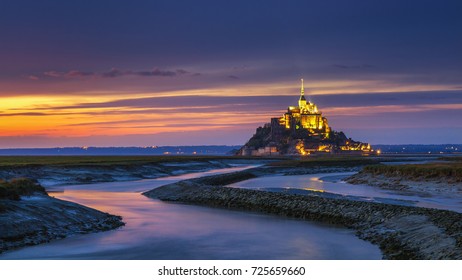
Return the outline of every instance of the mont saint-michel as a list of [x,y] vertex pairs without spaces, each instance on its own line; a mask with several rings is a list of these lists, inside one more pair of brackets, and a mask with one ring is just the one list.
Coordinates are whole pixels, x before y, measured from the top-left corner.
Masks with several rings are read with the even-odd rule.
[[[267,1],[161,1],[70,1],[4,0],[0,4],[0,267],[2,279],[109,279],[113,280],[140,279],[199,276],[219,280],[272,276],[285,279],[314,278],[368,280],[378,276],[385,279],[451,279],[460,272],[460,262],[416,263],[372,263],[308,262],[303,260],[462,260],[462,36],[462,1],[347,1],[341,0]],[[10,260],[57,260],[61,262],[15,262]]]
[[289,154],[296,155],[306,155],[315,153],[350,154],[366,155],[374,152],[370,144],[352,140],[346,136],[344,132],[339,132],[335,131],[330,127],[327,119],[313,102],[305,97],[305,90],[302,78],[301,83],[300,96],[298,102],[298,106],[289,106],[286,112],[280,117],[271,118],[271,122],[257,128],[256,132],[244,146],[238,151],[237,155],[254,155],[258,156],[269,155]]

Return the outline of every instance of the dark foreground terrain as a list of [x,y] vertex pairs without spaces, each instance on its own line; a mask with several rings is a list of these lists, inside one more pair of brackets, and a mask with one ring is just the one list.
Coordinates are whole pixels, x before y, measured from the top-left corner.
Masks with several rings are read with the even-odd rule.
[[53,198],[46,193],[43,187],[27,179],[19,179],[8,182],[4,181],[0,181],[0,253],[10,249],[47,242],[72,235],[110,230],[124,225],[121,217],[112,215],[74,203]]

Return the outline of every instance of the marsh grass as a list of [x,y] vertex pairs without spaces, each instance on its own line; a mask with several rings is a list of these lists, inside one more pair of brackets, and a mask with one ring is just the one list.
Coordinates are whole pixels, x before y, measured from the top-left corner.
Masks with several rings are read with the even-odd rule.
[[418,164],[396,165],[384,165],[366,166],[362,171],[376,175],[397,176],[413,180],[414,179],[448,179],[454,182],[462,182],[462,162],[455,162],[451,163],[438,163]]
[[377,158],[360,157],[342,156],[334,156],[332,157],[311,157],[295,159],[275,162],[269,163],[268,165],[276,167],[321,167],[350,167],[368,165],[377,164],[381,161]]
[[441,160],[452,162],[462,162],[462,156],[450,156],[452,157],[446,156],[448,157],[442,157],[438,159]]
[[257,159],[250,157],[218,156],[0,156],[0,167],[29,166],[42,166],[46,165],[61,166],[93,166],[98,165],[102,166],[121,165],[152,164],[167,162],[204,162],[212,160],[241,159]]
[[45,189],[40,185],[34,181],[29,179],[23,178],[19,178],[17,179],[13,179],[9,181],[0,180],[0,199],[20,200],[20,196],[25,195],[31,195],[35,193],[47,194],[46,193]]

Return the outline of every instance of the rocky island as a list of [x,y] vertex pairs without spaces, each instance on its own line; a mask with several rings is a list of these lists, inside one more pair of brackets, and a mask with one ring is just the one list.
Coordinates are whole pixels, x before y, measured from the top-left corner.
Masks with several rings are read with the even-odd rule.
[[306,99],[304,87],[302,78],[302,82],[298,106],[289,106],[286,113],[281,117],[277,118],[272,118],[270,123],[266,123],[263,127],[258,127],[256,132],[242,148],[237,153],[237,155],[252,155],[257,156],[280,155],[304,155],[317,153],[326,154],[350,154],[361,155],[375,153],[370,144],[352,140],[343,133],[332,130],[327,120],[318,109],[317,105]]

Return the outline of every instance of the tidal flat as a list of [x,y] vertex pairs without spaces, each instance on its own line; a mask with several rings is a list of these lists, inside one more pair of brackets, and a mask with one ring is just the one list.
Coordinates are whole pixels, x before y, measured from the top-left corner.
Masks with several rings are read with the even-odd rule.
[[[397,203],[384,199],[379,202],[360,198],[360,194],[347,196],[326,191],[304,190],[300,189],[289,192],[282,186],[275,186],[279,180],[288,179],[292,176],[301,176],[300,181],[309,181],[312,174],[319,174],[323,177],[340,173],[355,174],[367,166],[377,166],[384,162],[418,161],[423,158],[365,157],[304,158],[180,157],[171,156],[164,162],[161,157],[147,157],[109,158],[107,163],[100,157],[93,159],[46,159],[60,164],[27,164],[13,165],[12,161],[0,168],[0,175],[29,174],[52,191],[51,195],[81,204],[122,217],[127,225],[114,231],[71,237],[45,244],[6,253],[1,255],[4,259],[163,259],[173,258],[196,259],[265,259],[269,258],[284,259],[374,259],[378,258],[399,259],[460,259],[460,213],[438,210]],[[275,178],[272,191],[265,185],[259,190],[249,190],[226,187],[230,185],[242,183],[262,178]],[[207,223],[207,219],[226,219],[231,213],[235,213],[228,225],[254,223],[252,235],[260,241],[250,240],[248,228],[222,226],[218,223]],[[200,229],[196,238],[188,238],[179,233],[191,231],[185,215]],[[286,240],[266,240],[264,228],[271,229],[275,236],[285,236]],[[251,254],[238,244],[255,244],[255,254]],[[155,219],[159,209],[171,209],[162,213],[167,222]],[[294,226],[292,230],[277,226],[280,221]],[[269,213],[276,225],[263,223]],[[176,238],[165,239],[161,234],[166,230]],[[280,244],[269,251],[264,240],[272,244]],[[310,233],[321,233],[327,238],[314,238]],[[292,246],[298,240],[303,252]],[[162,245],[170,242],[172,250],[168,250]],[[425,240],[438,240],[432,244],[421,242]],[[199,211],[194,220],[190,215]],[[260,217],[251,222],[248,217]],[[131,233],[132,238],[124,237],[126,233]],[[316,240],[316,247],[308,240]],[[211,208],[198,207],[191,204],[206,206]],[[338,232],[345,235],[334,237]],[[208,236],[204,240],[198,236]]]

